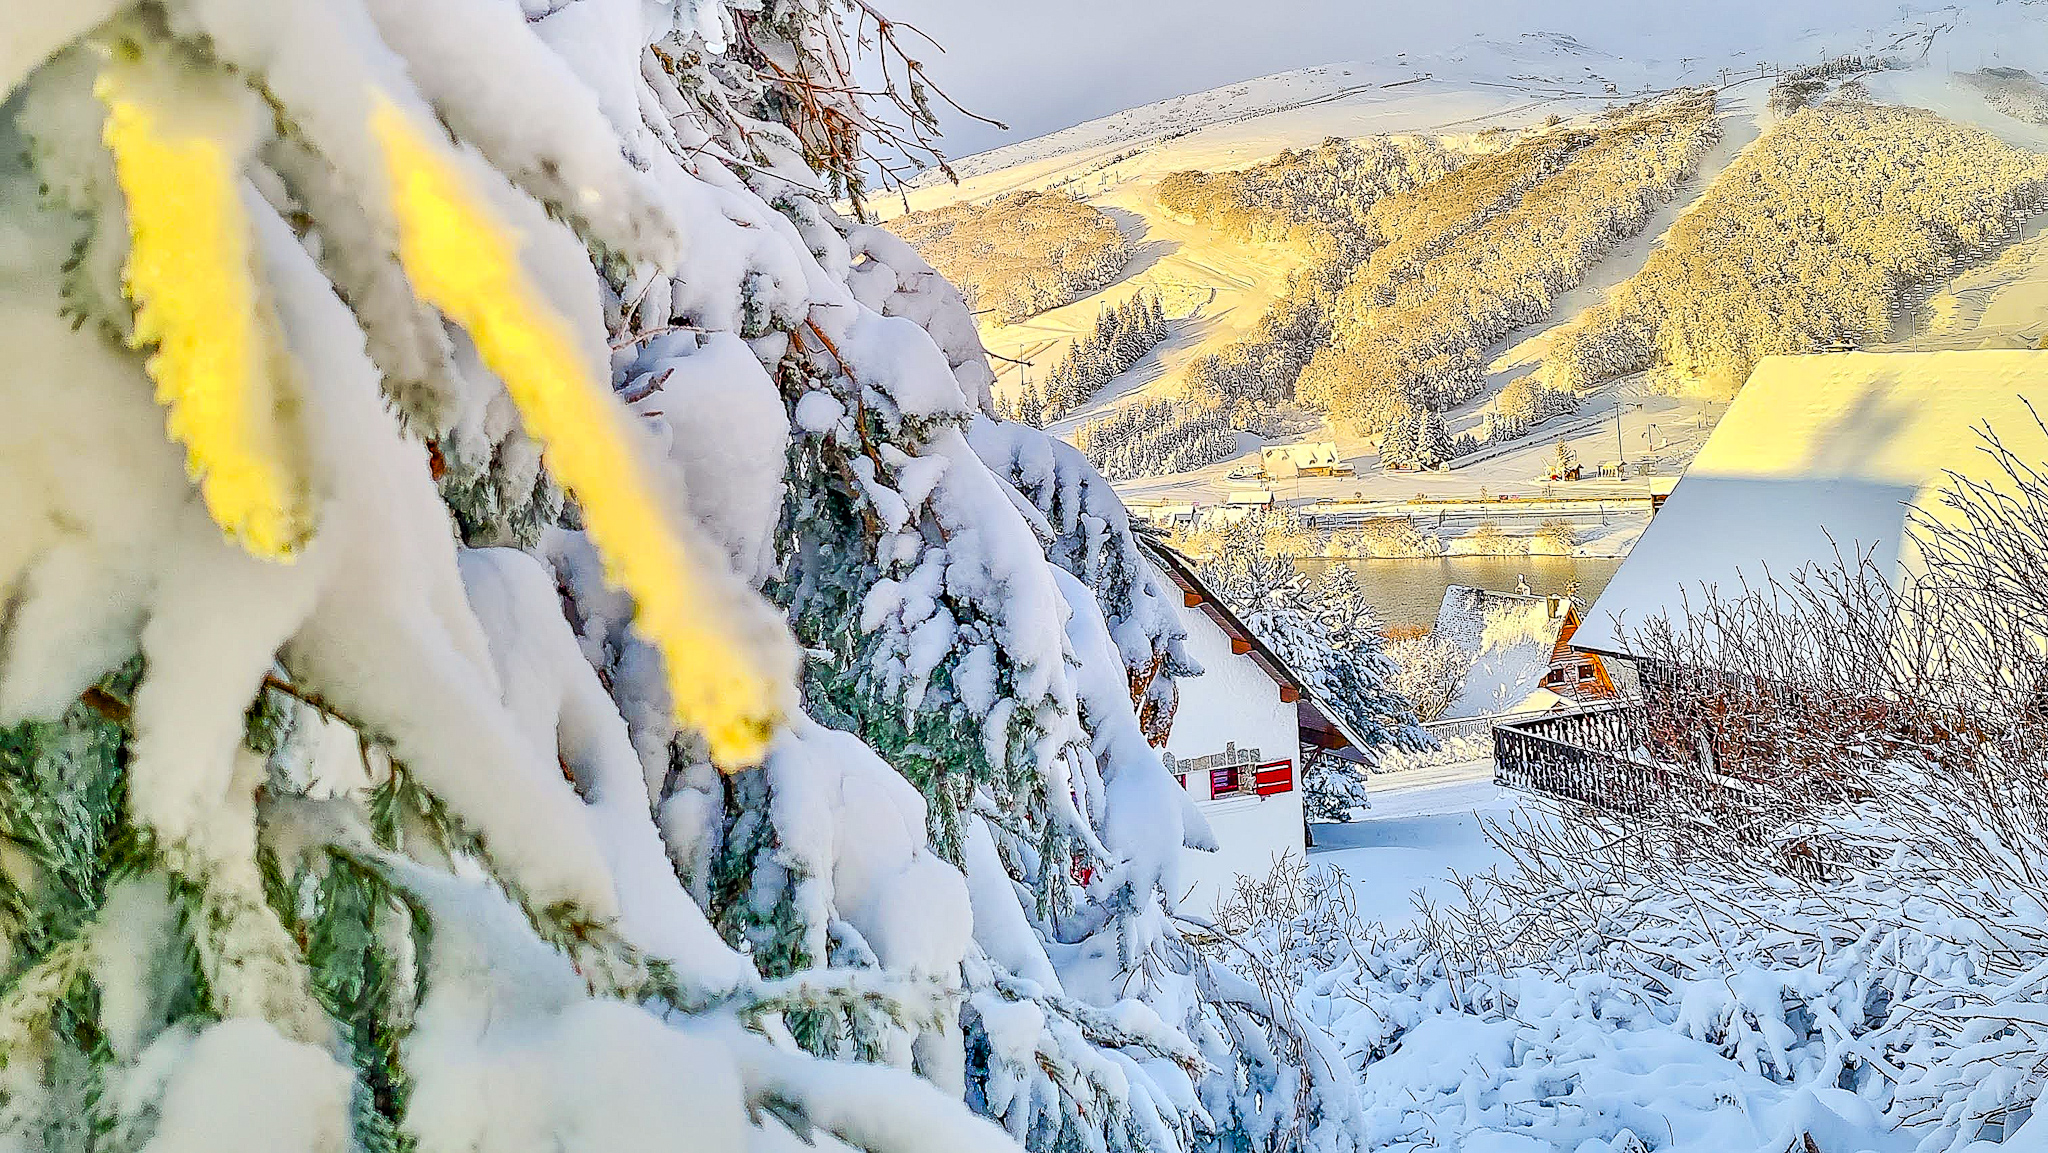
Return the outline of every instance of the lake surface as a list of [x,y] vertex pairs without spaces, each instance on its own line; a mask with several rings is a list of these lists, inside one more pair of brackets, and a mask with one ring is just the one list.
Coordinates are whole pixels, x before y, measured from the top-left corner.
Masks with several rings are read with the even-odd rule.
[[1524,556],[1473,556],[1409,559],[1307,559],[1298,562],[1302,570],[1318,577],[1334,564],[1352,567],[1367,599],[1387,627],[1432,627],[1446,587],[1455,584],[1502,592],[1515,592],[1518,576],[1525,579],[1535,594],[1561,594],[1572,579],[1579,582],[1579,596],[1590,605],[1607,585],[1622,562],[1621,558]]

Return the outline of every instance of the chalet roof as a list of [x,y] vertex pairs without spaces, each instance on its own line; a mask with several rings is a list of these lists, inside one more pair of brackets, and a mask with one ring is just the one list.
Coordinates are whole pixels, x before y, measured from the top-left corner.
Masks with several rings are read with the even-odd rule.
[[1680,615],[1685,592],[1697,601],[1710,586],[1727,595],[1780,580],[1867,554],[1890,581],[1901,581],[1915,566],[1906,530],[1912,508],[1935,514],[1948,471],[1992,484],[2001,479],[1976,432],[1987,423],[2026,460],[2048,459],[2048,438],[2021,398],[2048,403],[2048,353],[2012,349],[1919,353],[1858,353],[1766,358],[1756,370],[1571,640],[1575,649],[1628,656],[1628,635],[1656,617]]
[[1563,629],[1574,620],[1574,603],[1567,597],[1501,593],[1454,584],[1446,589],[1432,635],[1460,646],[1472,662],[1461,691],[1441,719],[1468,718],[1522,710],[1531,698],[1544,691],[1543,680],[1555,657]]
[[1342,461],[1334,442],[1298,442],[1286,444],[1267,446],[1261,449],[1262,458],[1285,457],[1299,468],[1324,467],[1333,467]]
[[1183,594],[1185,607],[1197,609],[1229,638],[1233,653],[1250,660],[1280,688],[1282,702],[1296,704],[1300,731],[1306,741],[1326,749],[1367,748],[1368,743],[1326,700],[1247,627],[1227,603],[1202,582],[1192,561],[1150,536],[1138,535],[1141,550]]

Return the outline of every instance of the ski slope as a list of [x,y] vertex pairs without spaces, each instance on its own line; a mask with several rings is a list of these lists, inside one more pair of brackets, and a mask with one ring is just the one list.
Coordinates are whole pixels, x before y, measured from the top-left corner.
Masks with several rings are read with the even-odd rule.
[[[1096,295],[1011,326],[983,322],[990,350],[1030,365],[998,364],[999,393],[1048,371],[1103,306],[1140,291],[1159,294],[1177,323],[1169,340],[1053,429],[1061,434],[1135,398],[1177,396],[1188,364],[1249,334],[1300,262],[1284,247],[1236,242],[1164,216],[1153,199],[1158,180],[1172,171],[1235,169],[1334,136],[1428,133],[1456,140],[1490,127],[1523,128],[1551,117],[1589,118],[1615,102],[1699,83],[1718,88],[1722,139],[1675,198],[1559,299],[1549,318],[1509,335],[1490,351],[1489,389],[1449,414],[1453,434],[1477,423],[1493,392],[1513,378],[1540,369],[1555,332],[1634,274],[1716,177],[1771,126],[1765,67],[1792,67],[1851,52],[1889,55],[1917,67],[1863,77],[1876,100],[1927,107],[2025,148],[2048,151],[2048,128],[2000,114],[1957,71],[2018,66],[2048,75],[2048,1],[1975,0],[1966,4],[1890,13],[1863,27],[1823,21],[1775,44],[1743,45],[1735,28],[1720,43],[1603,47],[1592,33],[1501,32],[1442,51],[1320,66],[1266,76],[1129,110],[955,162],[958,185],[931,174],[901,199],[913,209],[987,198],[1023,188],[1061,188],[1106,210],[1133,237],[1137,254],[1118,280]],[[1383,474],[1369,441],[1341,436],[1309,412],[1281,430],[1285,436],[1336,440],[1358,476],[1301,483],[1288,499],[1466,496],[1531,482],[1560,433],[1586,463],[1656,452],[1665,471],[1682,467],[1713,425],[1715,404],[1650,396],[1624,380],[1502,457],[1445,475]],[[2048,324],[2048,249],[2036,223],[2001,263],[1958,271],[1948,284],[1932,286],[1899,337],[1909,347],[1972,347],[1985,340],[2009,343]],[[1226,476],[1242,460],[1120,486],[1127,495],[1215,504],[1245,485]],[[1543,19],[1569,22],[1570,10],[1551,10]]]

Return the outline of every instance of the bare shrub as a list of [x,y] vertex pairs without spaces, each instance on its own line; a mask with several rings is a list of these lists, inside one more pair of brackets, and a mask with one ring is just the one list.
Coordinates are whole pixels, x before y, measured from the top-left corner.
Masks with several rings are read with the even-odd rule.
[[1418,717],[1425,722],[1438,720],[1458,698],[1472,663],[1472,656],[1459,645],[1434,636],[1425,636],[1391,641],[1384,650],[1397,669],[1391,686],[1415,703]]
[[1638,630],[1632,647],[1647,655],[1639,759],[1657,764],[1658,786],[1631,809],[1561,808],[1515,819],[1490,834],[1513,862],[1468,890],[1465,908],[1429,920],[1433,949],[1467,973],[1527,965],[1624,973],[1652,999],[1673,999],[1704,974],[1811,967],[1820,977],[1787,997],[1785,1020],[1730,1002],[1702,1029],[1727,1052],[1767,1072],[1782,1065],[1787,1019],[1837,1056],[1844,1078],[1878,1079],[1890,1096],[1889,1117],[1964,1137],[2030,1103],[2048,1080],[2048,1031],[2039,974],[2048,961],[2048,559],[2048,477],[1985,430],[1983,449],[1997,465],[1987,481],[1951,475],[1938,506],[1910,516],[1915,576],[1895,587],[1867,555],[1686,603],[1684,617]]

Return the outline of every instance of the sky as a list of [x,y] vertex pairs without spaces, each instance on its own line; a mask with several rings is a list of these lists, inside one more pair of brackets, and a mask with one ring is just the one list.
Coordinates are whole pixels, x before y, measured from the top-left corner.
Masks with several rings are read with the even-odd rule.
[[1008,134],[955,115],[945,118],[946,152],[957,157],[1033,137],[1136,105],[1288,69],[1442,49],[1484,32],[1509,36],[1530,31],[1562,31],[1609,52],[1690,54],[1731,45],[1735,37],[1762,44],[1811,27],[1829,26],[1896,5],[1874,0],[1409,0],[875,0],[890,17],[914,24],[946,47],[943,54],[923,46],[923,60],[933,80],[964,106],[1012,126]]

